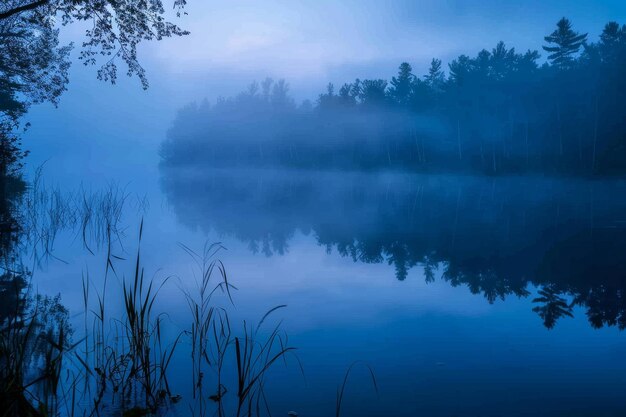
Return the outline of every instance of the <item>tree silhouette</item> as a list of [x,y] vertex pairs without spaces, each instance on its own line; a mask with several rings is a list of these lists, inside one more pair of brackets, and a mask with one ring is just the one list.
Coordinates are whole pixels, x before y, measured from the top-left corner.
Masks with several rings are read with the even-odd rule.
[[385,104],[387,98],[386,91],[387,85],[387,81],[380,79],[374,80],[363,80],[359,97],[362,103],[367,106],[380,106]]
[[[165,10],[162,0],[148,0],[144,2],[131,2],[87,0],[80,1],[72,0],[5,0],[0,8],[0,23],[20,21],[42,28],[57,35],[55,31],[55,21],[60,21],[64,26],[77,21],[92,21],[94,26],[85,32],[87,40],[81,45],[80,58],[86,66],[96,64],[99,56],[105,60],[98,71],[98,78],[115,83],[117,76],[116,57],[127,63],[127,75],[137,75],[145,89],[149,86],[145,71],[139,62],[137,56],[137,46],[144,41],[160,40],[167,37],[189,34],[164,18]],[[173,5],[179,16],[186,4],[186,0],[173,0]]]
[[413,83],[415,77],[412,73],[412,69],[411,65],[405,62],[400,65],[397,77],[393,77],[390,83],[389,94],[393,101],[401,105],[405,105],[409,102]]
[[358,94],[353,84],[349,83],[345,83],[340,89],[338,94],[340,102],[343,106],[351,107],[357,104],[357,100]]
[[18,132],[20,119],[32,104],[47,101],[56,104],[66,85],[69,65],[68,55],[70,50],[69,46],[59,47],[58,31],[39,21],[15,17],[10,19],[0,20],[0,176],[5,177],[20,167],[20,161],[25,154],[21,150]]
[[607,63],[616,64],[616,61],[623,51],[626,35],[626,25],[621,26],[616,22],[610,22],[606,24],[600,37],[600,41],[598,47],[602,60]]
[[575,56],[578,52],[586,40],[588,34],[580,34],[573,31],[571,22],[567,18],[562,18],[557,24],[557,29],[543,39],[549,44],[542,48],[551,54],[547,58],[555,65],[561,69],[566,69],[571,67],[575,61]]
[[560,294],[553,286],[547,286],[538,291],[540,297],[537,297],[532,300],[533,303],[539,303],[544,304],[533,308],[532,310],[537,313],[543,320],[544,324],[548,329],[552,329],[560,318],[565,316],[573,318],[572,307]]
[[[142,42],[184,35],[188,33],[165,19],[165,10],[162,0],[133,1],[91,0],[3,0],[0,4],[0,159],[1,175],[5,175],[23,157],[17,132],[19,121],[31,104],[46,102],[57,103],[68,82],[69,54],[72,45],[59,46],[59,27],[78,22],[90,21],[94,24],[85,31],[85,40],[80,47],[79,58],[86,66],[99,65],[96,75],[99,79],[115,83],[118,75],[117,61],[121,60],[126,64],[128,76],[137,75],[144,89],[148,87],[147,76],[137,57],[137,47]],[[179,16],[183,10],[186,0],[173,0],[173,5]]]
[[[448,64],[448,75],[444,74],[442,61],[433,58],[427,75],[415,77],[409,63],[402,63],[389,83],[383,79],[356,80],[336,88],[332,83],[319,98],[316,112],[281,114],[293,118],[280,122],[291,127],[280,135],[300,138],[294,143],[275,141],[274,160],[302,168],[356,168],[363,169],[400,168],[423,172],[447,170],[498,175],[526,172],[609,175],[626,173],[626,108],[618,104],[626,101],[626,29],[615,22],[607,24],[597,42],[586,42],[586,35],[577,34],[567,19],[561,19],[552,35],[547,36],[550,59],[540,67],[538,50],[531,50],[521,53],[501,42],[474,55],[461,55]],[[241,148],[255,140],[224,141],[212,136],[223,147],[217,164],[228,165],[230,155],[242,155]],[[270,127],[266,136],[260,126],[251,135],[267,138],[278,131]],[[261,95],[268,101],[272,90],[268,84]],[[248,155],[260,155],[258,146]],[[229,131],[242,130],[242,126],[233,126]],[[288,154],[301,156],[297,158],[282,158]],[[201,150],[194,155],[194,160],[203,155]],[[232,119],[240,109],[232,108]],[[267,126],[266,121],[258,120],[259,125]],[[582,44],[585,50],[578,56]],[[268,154],[263,152],[265,162]]]
[[445,76],[444,72],[442,68],[442,61],[438,59],[433,58],[430,65],[428,73],[424,78],[424,80],[431,89],[436,92],[440,92],[445,84]]
[[289,85],[284,79],[280,79],[278,82],[273,85],[272,93],[270,99],[271,104],[276,108],[280,109],[289,108],[293,108],[295,105],[293,99],[288,95],[289,89]]

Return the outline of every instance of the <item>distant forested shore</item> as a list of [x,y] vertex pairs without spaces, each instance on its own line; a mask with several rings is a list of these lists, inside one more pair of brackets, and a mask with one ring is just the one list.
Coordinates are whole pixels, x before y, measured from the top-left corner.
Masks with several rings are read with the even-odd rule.
[[425,171],[455,170],[495,174],[533,172],[589,175],[620,175],[626,172],[626,26],[613,22],[607,23],[597,41],[590,41],[587,35],[576,32],[570,22],[564,17],[543,41],[544,58],[536,49],[520,53],[500,42],[491,50],[483,49],[474,57],[462,55],[450,62],[445,70],[441,60],[433,59],[427,74],[421,77],[414,74],[410,63],[401,63],[398,74],[389,81],[381,79],[359,79],[337,88],[331,83],[314,104],[308,100],[299,105],[290,97],[288,84],[284,80],[255,82],[236,97],[218,100],[216,104],[191,104],[180,111],[161,149],[162,163],[166,166],[186,165],[283,167],[313,169],[352,169],[361,170],[394,169]]

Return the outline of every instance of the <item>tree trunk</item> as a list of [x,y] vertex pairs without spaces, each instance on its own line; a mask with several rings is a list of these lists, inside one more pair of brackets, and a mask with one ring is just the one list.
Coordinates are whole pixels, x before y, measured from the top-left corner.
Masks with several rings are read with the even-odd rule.
[[598,97],[597,93],[595,99],[595,103],[594,132],[593,144],[592,157],[592,171],[591,169],[592,174],[595,172],[596,158],[597,141],[598,131]]
[[481,162],[483,167],[485,167],[485,163],[484,146],[484,139],[481,134],[480,139],[480,144]]
[[557,120],[559,140],[559,154],[562,158],[563,154],[563,139],[562,132],[561,119],[560,104],[558,100],[557,101]]
[[527,120],[526,122],[525,137],[526,157],[526,162],[527,168],[528,170],[529,162],[529,123]]
[[460,119],[457,119],[457,139],[458,145],[459,161],[463,160],[462,159],[461,139],[460,120]]
[[422,162],[422,158],[421,151],[418,140],[417,135],[414,135],[415,146],[417,157],[418,164],[420,164]]

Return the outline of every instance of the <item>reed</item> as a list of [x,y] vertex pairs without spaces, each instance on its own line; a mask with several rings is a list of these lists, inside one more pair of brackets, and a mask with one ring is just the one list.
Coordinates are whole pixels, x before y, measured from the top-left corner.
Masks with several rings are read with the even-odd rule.
[[[182,289],[192,319],[189,328],[170,339],[163,338],[167,316],[154,311],[159,294],[169,277],[157,284],[154,279],[147,278],[142,264],[141,247],[144,229],[141,221],[132,275],[120,277],[116,265],[125,258],[113,254],[123,247],[124,229],[121,224],[128,193],[113,184],[104,192],[92,193],[84,190],[70,195],[45,187],[38,172],[26,198],[20,244],[31,246],[35,265],[54,257],[54,243],[62,231],[73,230],[85,250],[94,255],[97,248],[106,252],[102,287],[94,288],[88,270],[83,274],[82,285],[84,320],[84,337],[74,344],[67,311],[60,303],[60,298],[28,297],[30,274],[22,267],[6,268],[0,283],[13,282],[15,287],[2,286],[0,295],[15,298],[14,310],[0,320],[0,376],[1,380],[0,417],[61,415],[90,417],[100,415],[106,406],[116,406],[125,416],[154,414],[167,405],[177,403],[181,397],[172,393],[168,379],[170,365],[181,339],[187,337],[191,345],[190,377],[193,388],[189,404],[192,415],[202,417],[212,414],[220,417],[271,414],[264,390],[268,372],[280,361],[287,363],[287,356],[294,356],[303,374],[303,368],[279,322],[268,326],[275,314],[287,305],[280,305],[270,309],[255,326],[244,321],[240,328],[233,325],[226,305],[234,306],[233,292],[237,290],[228,277],[225,266],[216,256],[225,248],[220,244],[206,244],[200,254],[183,245],[183,250],[190,255],[199,272],[193,291]],[[110,282],[119,282],[123,308],[120,315],[112,315],[108,300],[116,296]],[[351,366],[338,393],[337,411],[339,415]],[[147,204],[144,200],[138,200],[137,210],[144,210]],[[52,323],[45,323],[43,318],[52,318]],[[214,299],[218,294],[225,298],[220,301]]]
[[134,265],[134,273],[130,279],[123,278],[121,288],[124,305],[122,318],[108,317],[106,303],[108,278],[110,273],[115,274],[110,250],[107,256],[102,292],[97,294],[95,308],[88,311],[90,286],[88,277],[83,280],[83,303],[87,313],[93,316],[91,330],[87,329],[87,321],[85,326],[88,339],[85,344],[85,356],[81,361],[85,375],[91,379],[95,390],[92,400],[93,405],[91,414],[97,413],[109,389],[110,393],[107,398],[124,409],[146,410],[154,413],[172,394],[167,379],[167,372],[182,333],[178,335],[172,342],[166,345],[162,337],[163,315],[154,313],[153,309],[159,292],[168,279],[156,287],[153,280],[146,280],[144,269],[141,264],[141,243],[143,232],[143,221],[139,231],[139,244]]
[[[225,267],[221,261],[215,258],[218,252],[224,249],[220,243],[205,245],[201,255],[186,246],[181,244],[182,249],[190,256],[200,274],[200,279],[195,278],[195,290],[191,292],[181,287],[188,305],[192,320],[188,333],[191,342],[192,382],[193,398],[196,402],[196,406],[191,411],[200,416],[205,416],[208,408],[206,398],[218,403],[218,415],[222,416],[224,412],[222,398],[225,393],[226,389],[222,382],[222,374],[225,360],[226,352],[231,340],[231,329],[227,311],[212,304],[213,295],[219,290],[227,294],[232,304],[231,289],[236,289],[228,280]],[[216,372],[216,393],[209,396],[205,394],[204,376],[211,367]],[[212,286],[214,273],[217,269],[220,279]]]
[[74,238],[80,240],[87,251],[94,255],[94,250],[115,243],[121,244],[124,233],[122,219],[129,205],[134,205],[138,214],[143,214],[147,208],[147,201],[137,195],[133,200],[125,188],[116,183],[111,183],[101,190],[93,191],[81,187],[76,191],[63,193],[58,186],[49,186],[43,179],[43,167],[39,167],[21,199],[20,208],[20,243],[23,251],[28,250],[37,265],[51,258],[61,260],[55,256],[55,243],[60,233],[67,231],[74,234]]
[[259,336],[259,331],[263,323],[269,315],[287,305],[280,305],[269,310],[263,317],[256,327],[247,326],[245,320],[243,326],[244,336],[234,338],[237,369],[237,396],[238,402],[236,416],[247,415],[260,414],[261,400],[265,409],[270,409],[263,391],[265,375],[273,364],[287,354],[295,350],[295,348],[288,346],[288,336],[280,330],[280,322],[274,327],[263,342]]
[[[232,365],[235,370],[236,416],[247,415],[260,415],[260,406],[270,409],[263,391],[265,375],[274,363],[296,349],[288,345],[288,337],[280,329],[280,323],[274,327],[267,337],[263,338],[260,332],[263,324],[273,312],[287,306],[283,305],[270,309],[255,327],[243,322],[242,335],[235,337],[227,309],[213,304],[213,298],[218,292],[227,297],[230,304],[234,304],[231,291],[237,289],[229,281],[224,264],[215,256],[225,248],[220,244],[205,245],[201,255],[182,244],[181,247],[192,257],[201,278],[195,280],[196,288],[194,292],[183,289],[192,318],[189,334],[192,346],[191,357],[193,368],[192,376],[193,394],[197,406],[191,409],[193,415],[204,416],[211,410],[207,398],[216,405],[216,414],[221,417],[227,415],[225,396],[229,391],[224,375],[226,366]],[[207,392],[206,375],[212,370],[214,391]],[[229,360],[230,355],[234,355],[234,361]]]
[[360,364],[366,367],[369,372],[375,392],[378,394],[378,386],[376,378],[372,368],[368,365],[360,361],[356,361],[351,364],[348,368],[345,374],[341,385],[338,387],[336,399],[335,414],[336,417],[340,417],[342,408],[345,391],[348,384],[348,380],[351,373],[354,367]]
[[[158,315],[153,319],[153,307],[160,289],[168,280],[163,281],[157,289],[153,285],[153,281],[145,283],[144,270],[140,263],[140,250],[138,249],[135,266],[135,271],[132,281],[123,283],[123,292],[126,318],[123,326],[128,348],[126,355],[130,363],[129,377],[139,383],[144,394],[146,407],[152,410],[156,410],[160,400],[171,394],[167,379],[167,371],[177,344],[180,338],[180,333],[170,347],[164,347],[161,335],[162,316]],[[140,243],[143,231],[143,221],[140,227],[139,239]]]

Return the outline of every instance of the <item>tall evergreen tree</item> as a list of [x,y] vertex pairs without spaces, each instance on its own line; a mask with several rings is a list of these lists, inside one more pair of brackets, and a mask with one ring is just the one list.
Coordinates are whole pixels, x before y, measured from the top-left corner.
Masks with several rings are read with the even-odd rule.
[[347,106],[352,106],[356,105],[356,96],[354,93],[354,88],[353,84],[349,83],[345,83],[339,90],[339,100],[342,105]]
[[445,75],[442,69],[442,61],[439,59],[433,58],[427,75],[424,78],[424,79],[428,86],[435,91],[440,91],[445,83]]
[[400,105],[405,106],[408,102],[410,98],[413,82],[415,77],[412,73],[412,69],[411,65],[405,62],[400,65],[398,75],[397,77],[392,77],[390,91],[389,89],[389,94],[393,101]]
[[355,98],[355,100],[361,95],[362,91],[362,84],[361,79],[357,78],[352,85],[351,92],[350,91],[351,96]]
[[448,64],[450,72],[450,80],[456,85],[460,86],[464,84],[468,77],[471,70],[472,65],[472,61],[470,57],[463,54],[458,57]]
[[270,102],[274,108],[280,109],[291,108],[295,106],[293,99],[288,95],[289,89],[289,84],[283,79],[281,79],[277,82],[273,84],[272,93],[270,98]]
[[614,63],[618,56],[624,53],[626,46],[626,25],[621,26],[616,22],[610,22],[605,25],[603,32],[600,37],[600,41],[598,45],[600,56],[603,61],[609,63]]
[[272,78],[268,77],[261,83],[263,101],[264,100],[269,103],[271,93],[271,89],[274,82]]
[[570,68],[575,61],[575,56],[585,42],[588,34],[579,34],[572,29],[572,25],[570,21],[564,17],[557,24],[557,29],[549,35],[543,38],[548,44],[542,48],[551,54],[548,57],[552,64],[562,69]]
[[492,51],[490,57],[490,67],[489,76],[494,80],[502,80],[508,78],[515,71],[519,57],[516,53],[514,48],[507,49],[504,42],[500,41]]
[[362,103],[366,105],[376,105],[376,106],[384,104],[387,98],[386,93],[387,85],[387,81],[382,79],[377,79],[373,80],[363,80],[360,97]]
[[330,109],[334,106],[336,97],[334,93],[334,88],[335,88],[333,83],[328,83],[326,89],[326,93],[319,94],[318,101],[319,108],[324,109]]

